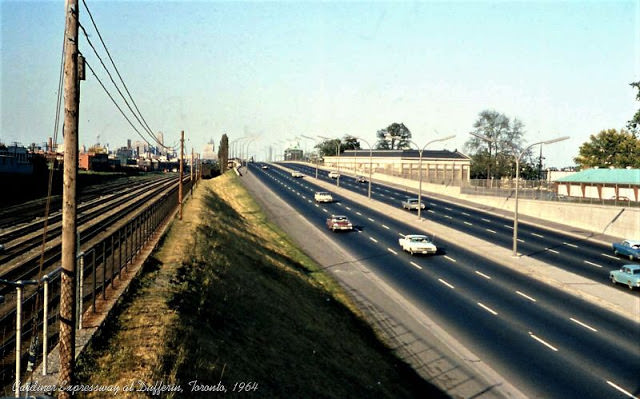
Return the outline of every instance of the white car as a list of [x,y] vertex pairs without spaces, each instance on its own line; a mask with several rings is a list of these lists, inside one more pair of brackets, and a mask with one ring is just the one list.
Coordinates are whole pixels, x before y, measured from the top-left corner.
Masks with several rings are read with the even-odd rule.
[[341,176],[340,175],[338,172],[334,171],[331,171],[328,173],[328,177],[334,179],[336,179]]
[[405,235],[404,237],[399,239],[399,243],[403,251],[409,252],[411,255],[416,254],[434,254],[437,252],[437,248],[430,238],[424,235]]
[[314,194],[314,198],[316,202],[333,202],[333,198],[331,194],[327,192],[317,192]]
[[303,174],[301,172],[297,171],[292,171],[291,174],[292,177],[296,178],[303,177]]

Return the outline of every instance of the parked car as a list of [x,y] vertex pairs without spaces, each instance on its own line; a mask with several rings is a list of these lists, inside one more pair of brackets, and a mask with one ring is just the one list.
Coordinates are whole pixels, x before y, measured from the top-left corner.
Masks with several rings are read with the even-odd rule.
[[362,177],[361,175],[356,177],[356,182],[360,183],[364,183],[368,181],[367,180],[363,175]]
[[[417,198],[409,198],[404,201],[402,201],[402,206],[404,209],[411,210],[417,210],[419,205],[418,206],[419,202]],[[426,207],[424,201],[420,201],[420,209],[424,210]]]
[[614,270],[610,271],[610,278],[613,284],[617,283],[626,284],[631,291],[635,288],[640,288],[640,265],[629,264],[623,266],[618,270]]
[[625,240],[618,243],[613,243],[612,246],[615,255],[621,255],[629,258],[629,260],[640,259],[640,240]]
[[352,230],[353,226],[349,219],[343,215],[333,215],[325,221],[328,228],[335,232],[337,230]]
[[327,192],[317,192],[314,194],[314,198],[316,202],[333,202],[333,198],[331,194]]
[[424,235],[406,235],[399,239],[399,244],[404,252],[406,251],[413,255],[417,253],[420,254],[435,254],[437,251],[437,247],[428,236]]
[[301,172],[297,171],[292,171],[291,174],[292,177],[297,178],[303,177],[303,174]]
[[336,179],[340,177],[340,174],[338,172],[334,171],[330,171],[328,174],[328,177],[334,179]]

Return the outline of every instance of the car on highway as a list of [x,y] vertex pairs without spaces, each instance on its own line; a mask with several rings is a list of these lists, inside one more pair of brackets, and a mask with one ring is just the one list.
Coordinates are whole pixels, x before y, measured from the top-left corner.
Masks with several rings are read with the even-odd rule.
[[356,177],[356,182],[361,183],[366,183],[367,181],[367,180],[363,175],[362,177],[361,175]]
[[419,201],[418,198],[408,198],[405,200],[401,202],[403,208],[409,210],[418,210],[418,207],[423,210],[426,208],[424,201]]
[[412,255],[417,254],[435,254],[437,251],[437,247],[429,237],[425,235],[412,234],[410,235],[406,235],[399,239],[399,245],[401,246],[402,250],[408,252]]
[[268,169],[268,166],[267,165],[263,165],[262,164],[261,169]]
[[635,288],[640,288],[640,265],[632,264],[624,265],[618,270],[614,270],[610,271],[610,278],[613,284],[619,283],[624,284],[628,286],[631,291]]
[[297,178],[303,177],[303,174],[301,172],[297,171],[292,171],[291,174],[292,177]]
[[353,225],[347,217],[343,215],[331,215],[331,217],[327,218],[326,223],[327,227],[334,232],[338,230],[353,230]]
[[315,202],[333,202],[333,198],[331,194],[327,192],[316,192],[314,195]]
[[332,179],[336,179],[340,177],[340,174],[338,172],[334,171],[330,171],[328,174],[328,177]]
[[613,243],[612,245],[613,251],[615,255],[621,255],[629,258],[629,260],[638,259],[640,260],[640,240],[624,240],[621,242]]

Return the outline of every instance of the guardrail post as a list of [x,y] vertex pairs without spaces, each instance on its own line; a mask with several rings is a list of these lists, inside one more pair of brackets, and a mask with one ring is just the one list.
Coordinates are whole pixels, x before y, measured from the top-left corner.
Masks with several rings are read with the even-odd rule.
[[15,397],[20,397],[20,384],[21,362],[21,343],[22,303],[22,288],[19,284],[16,288],[17,297],[16,298],[16,344],[15,379],[15,385],[14,387]]
[[42,374],[43,376],[47,375],[47,371],[48,337],[48,312],[49,282],[49,277],[44,275],[43,280],[44,284],[43,305],[43,333],[42,350],[43,354],[42,367]]

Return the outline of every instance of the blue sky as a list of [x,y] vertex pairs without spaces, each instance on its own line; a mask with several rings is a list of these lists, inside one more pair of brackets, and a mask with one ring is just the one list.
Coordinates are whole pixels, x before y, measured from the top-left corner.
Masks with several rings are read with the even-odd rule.
[[[210,138],[217,142],[225,131],[231,140],[247,135],[259,136],[249,150],[264,159],[268,145],[300,135],[359,136],[373,144],[376,131],[401,121],[413,132],[413,140],[419,144],[454,133],[457,138],[431,148],[462,149],[481,110],[492,109],[524,122],[527,143],[568,135],[572,139],[544,148],[547,166],[569,166],[580,145],[602,129],[622,128],[640,106],[629,83],[640,80],[640,0],[614,1],[527,2],[485,1],[455,2],[340,2],[86,1],[101,33],[133,97],[153,131],[163,131],[167,143],[177,142],[181,129],[197,153]],[[43,143],[53,132],[64,19],[64,1],[1,1],[1,111],[0,142]],[[90,72],[81,87],[80,142],[88,146],[99,140],[116,148],[139,138],[113,105]],[[79,47],[104,83],[109,80],[83,36]],[[83,6],[79,17],[96,46],[100,44]],[[302,139],[300,146],[310,149],[314,143]]]

